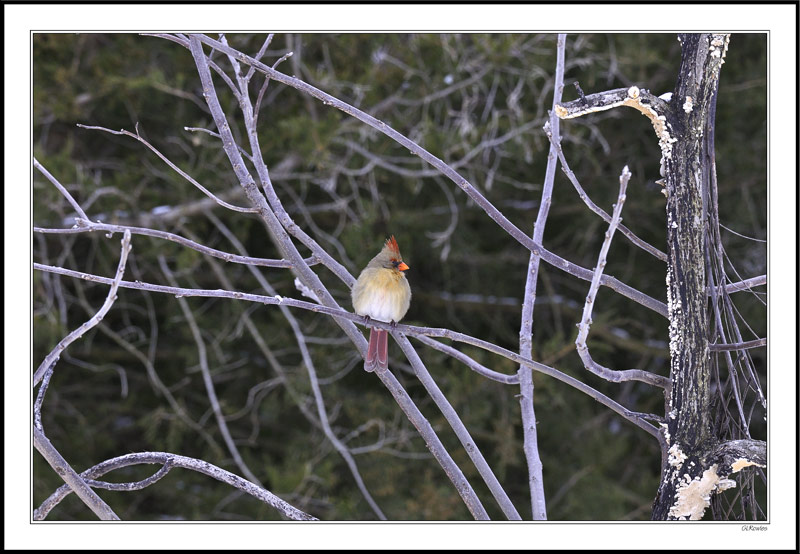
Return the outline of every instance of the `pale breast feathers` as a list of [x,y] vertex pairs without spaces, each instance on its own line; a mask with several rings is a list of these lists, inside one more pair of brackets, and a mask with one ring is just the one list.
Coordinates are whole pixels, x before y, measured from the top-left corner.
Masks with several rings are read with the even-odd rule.
[[406,279],[390,270],[368,268],[362,272],[353,290],[353,305],[357,315],[367,315],[373,319],[386,322],[399,321],[406,313],[410,304],[410,288]]

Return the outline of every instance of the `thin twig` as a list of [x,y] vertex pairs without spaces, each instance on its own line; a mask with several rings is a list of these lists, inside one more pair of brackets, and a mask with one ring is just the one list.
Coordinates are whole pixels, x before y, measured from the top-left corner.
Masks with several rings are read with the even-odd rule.
[[756,242],[767,243],[767,241],[765,240],[747,236],[737,232],[720,223],[719,226],[729,232],[740,237]]
[[[253,126],[257,124],[262,101],[270,82],[269,76],[265,74],[265,80],[259,91],[253,111]],[[287,52],[272,65],[272,68],[275,69],[284,61],[293,55],[293,52]],[[250,66],[250,73],[256,69],[252,66]]]
[[[208,64],[223,80],[237,99],[237,102],[239,99],[239,92],[237,88],[225,72],[214,61],[209,59]],[[185,35],[179,33],[171,34],[165,34],[141,33],[142,36],[150,36],[167,39],[188,48],[189,42]]]
[[[248,480],[262,486],[261,482],[250,469],[242,457],[230,432],[217,396],[208,361],[206,347],[199,327],[186,299],[178,296],[178,301],[196,345],[199,365],[209,402],[216,419],[218,427],[230,454],[236,464]],[[177,283],[172,272],[169,268],[163,255],[159,255],[158,260],[160,268],[169,282],[175,287]]]
[[[143,144],[152,151],[177,173],[182,177],[193,185],[218,204],[233,211],[245,213],[257,213],[256,208],[235,206],[219,198],[182,170],[142,137],[138,133],[132,133],[123,129],[116,131],[98,126],[89,126],[81,124],[77,124],[78,127],[84,128],[90,130],[98,130],[117,135],[124,135],[135,139]],[[89,218],[84,216],[84,220]]]
[[[274,37],[274,33],[269,33],[264,42],[255,56],[254,59],[260,60],[265,54],[267,49]],[[247,75],[245,77],[245,81],[249,82],[256,70],[251,66],[248,71]]]
[[[598,215],[607,223],[611,224],[611,216],[594,203],[582,187],[574,173],[570,168],[566,160],[560,143],[551,138],[551,140],[556,146],[557,154],[562,165],[562,169],[572,184],[581,199],[591,211]],[[666,262],[668,258],[666,254],[637,236],[624,225],[620,224],[618,226],[619,231],[635,245],[662,261]]]
[[[208,129],[197,127],[184,126],[184,130],[188,132],[202,132],[210,135],[221,140],[221,136],[217,133]],[[241,154],[247,158],[248,160],[252,161],[252,156],[246,151],[241,147],[237,145],[238,148]]]

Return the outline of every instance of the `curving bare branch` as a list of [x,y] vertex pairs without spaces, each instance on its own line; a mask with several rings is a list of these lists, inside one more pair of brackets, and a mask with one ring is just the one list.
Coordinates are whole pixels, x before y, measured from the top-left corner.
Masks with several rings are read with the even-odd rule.
[[50,380],[61,353],[72,343],[98,324],[109,311],[117,298],[117,290],[122,279],[130,250],[131,233],[126,231],[121,242],[121,252],[118,267],[105,302],[93,317],[62,339],[45,358],[34,375],[34,387],[41,383],[34,406],[34,445],[55,471],[94,513],[103,520],[118,520],[119,518],[114,512],[76,473],[45,435],[41,418],[41,409]]
[[[82,472],[80,477],[89,482],[116,469],[143,464],[159,464],[163,466],[150,478],[134,483],[115,484],[103,483],[94,483],[99,488],[105,488],[113,490],[139,490],[156,482],[174,468],[184,468],[204,474],[238,489],[273,507],[286,517],[295,520],[315,520],[318,519],[296,508],[264,488],[205,461],[193,458],[165,452],[138,452],[124,455],[104,461]],[[69,487],[61,486],[34,511],[34,520],[43,520],[71,491]]]
[[594,361],[590,355],[586,341],[592,321],[591,317],[599,285],[600,278],[606,265],[606,259],[612,238],[621,220],[621,214],[626,195],[627,185],[631,177],[629,169],[625,165],[619,179],[620,184],[618,200],[614,207],[612,217],[598,256],[598,261],[593,279],[584,305],[582,317],[579,325],[579,332],[575,342],[577,350],[586,369],[599,376],[611,382],[620,382],[630,380],[642,381],[663,388],[668,388],[671,382],[668,378],[639,369],[619,370],[611,370]]

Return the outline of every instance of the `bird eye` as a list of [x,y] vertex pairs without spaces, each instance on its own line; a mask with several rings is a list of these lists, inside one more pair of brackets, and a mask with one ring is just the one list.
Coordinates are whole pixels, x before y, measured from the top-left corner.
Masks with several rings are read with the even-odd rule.
[[392,264],[395,268],[399,266],[400,262],[395,260],[392,260]]

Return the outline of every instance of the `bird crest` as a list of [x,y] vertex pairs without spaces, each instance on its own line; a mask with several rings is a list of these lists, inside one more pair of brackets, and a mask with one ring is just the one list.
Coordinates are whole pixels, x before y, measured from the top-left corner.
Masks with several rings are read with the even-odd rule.
[[396,257],[400,259],[400,254],[399,247],[396,240],[393,235],[388,239],[386,240],[385,244],[385,248],[388,248],[391,254]]

